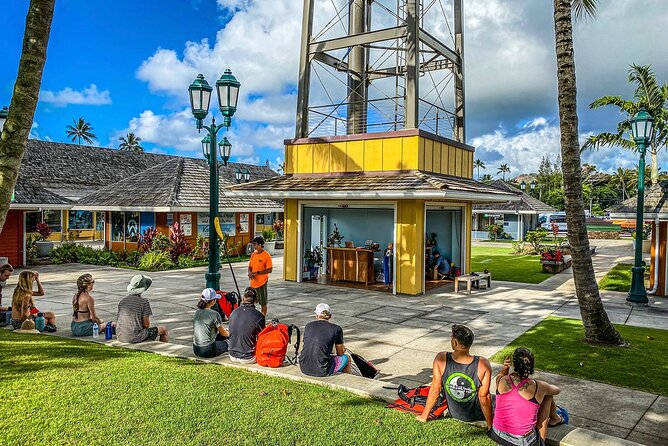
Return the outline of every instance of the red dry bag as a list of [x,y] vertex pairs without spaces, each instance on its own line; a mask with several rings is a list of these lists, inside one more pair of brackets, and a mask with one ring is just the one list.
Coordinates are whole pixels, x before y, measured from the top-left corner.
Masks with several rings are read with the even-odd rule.
[[300,340],[300,330],[294,325],[289,326],[272,320],[258,335],[256,350],[256,360],[258,365],[276,368],[281,366],[286,358],[288,346],[290,344],[291,336],[293,330],[297,330],[297,340],[295,344],[295,354],[294,358],[287,358],[291,364],[296,364]]

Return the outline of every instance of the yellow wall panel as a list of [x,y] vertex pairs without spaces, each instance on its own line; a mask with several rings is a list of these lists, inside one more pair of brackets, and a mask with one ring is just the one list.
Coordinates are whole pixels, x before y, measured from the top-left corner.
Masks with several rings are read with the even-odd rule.
[[449,155],[448,170],[448,174],[453,176],[456,175],[456,152],[458,149],[454,147],[449,147]]
[[424,171],[433,171],[433,150],[434,142],[431,140],[422,138],[422,141],[424,141],[425,158],[424,163]]
[[473,178],[474,166],[474,154],[473,152],[469,152],[469,163],[468,178]]
[[[329,172],[346,172],[346,159],[347,155],[346,142],[334,142],[329,144],[329,154],[330,152],[329,167],[324,171]],[[314,170],[315,172],[315,165]]]
[[303,145],[297,145],[297,168],[296,173],[313,173],[313,144],[305,144]]
[[346,161],[345,171],[349,172],[353,172],[362,171],[364,167],[364,141],[351,141],[347,143],[346,152],[347,156]]
[[285,145],[285,159],[284,174],[290,174],[294,173],[297,165],[297,146],[293,145]]
[[382,140],[383,155],[382,168],[383,171],[392,171],[401,169],[402,161],[401,157],[402,155],[402,138],[391,138]]
[[472,205],[470,202],[466,204],[465,209],[464,223],[465,227],[466,241],[465,248],[466,252],[465,257],[465,264],[462,273],[467,274],[472,272],[471,267],[471,256],[472,236],[472,232],[470,226],[472,223]]
[[383,139],[375,139],[373,140],[368,140],[364,141],[364,171],[368,172],[379,171],[383,170]]
[[330,172],[330,156],[329,143],[322,143],[318,144],[313,144],[313,173],[326,173]]
[[283,278],[287,281],[297,281],[298,273],[297,268],[298,242],[298,230],[299,224],[298,205],[298,201],[293,199],[286,199],[284,202],[284,236],[285,244],[283,266]]
[[409,137],[403,138],[402,145],[402,159],[401,170],[414,170],[418,168],[418,136]]
[[418,136],[418,165],[417,169],[422,170],[424,170],[425,162],[425,139],[423,138],[419,138]]
[[424,268],[424,200],[401,200],[397,202],[396,251],[396,264],[397,293],[413,295],[425,293],[422,287],[423,282]]
[[458,176],[462,176],[462,160],[463,150],[458,148],[456,149],[455,168],[455,174]]
[[434,142],[433,147],[434,147],[433,152],[433,171],[436,172],[440,172],[441,170],[442,154],[441,148],[441,144],[438,142]]

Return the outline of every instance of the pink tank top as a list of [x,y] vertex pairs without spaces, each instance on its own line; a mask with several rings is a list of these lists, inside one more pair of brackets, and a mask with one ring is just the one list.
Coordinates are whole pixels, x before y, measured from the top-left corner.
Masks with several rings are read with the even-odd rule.
[[496,398],[496,404],[493,421],[493,425],[497,430],[517,436],[522,436],[534,430],[537,422],[537,416],[540,406],[534,397],[530,400],[525,399],[519,392],[519,388],[530,379],[523,379],[516,387],[511,377],[510,381],[512,389],[505,393],[497,393]]

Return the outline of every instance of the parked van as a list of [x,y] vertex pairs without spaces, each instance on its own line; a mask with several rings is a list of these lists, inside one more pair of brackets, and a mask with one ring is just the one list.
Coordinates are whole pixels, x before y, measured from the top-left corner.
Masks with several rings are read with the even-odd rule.
[[558,225],[560,234],[567,232],[566,214],[562,211],[563,212],[558,212],[546,214],[540,214],[539,217],[538,222],[540,226],[546,229],[550,232],[552,231],[552,223],[556,223]]

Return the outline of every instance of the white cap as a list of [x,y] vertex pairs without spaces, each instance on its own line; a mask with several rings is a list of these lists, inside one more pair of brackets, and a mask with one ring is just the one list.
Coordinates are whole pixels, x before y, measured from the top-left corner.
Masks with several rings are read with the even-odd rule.
[[315,314],[319,316],[323,313],[326,312],[331,314],[331,310],[329,305],[325,303],[321,303],[317,305],[315,310]]
[[213,288],[207,288],[202,291],[201,298],[201,300],[207,302],[215,300],[219,297],[216,292]]

